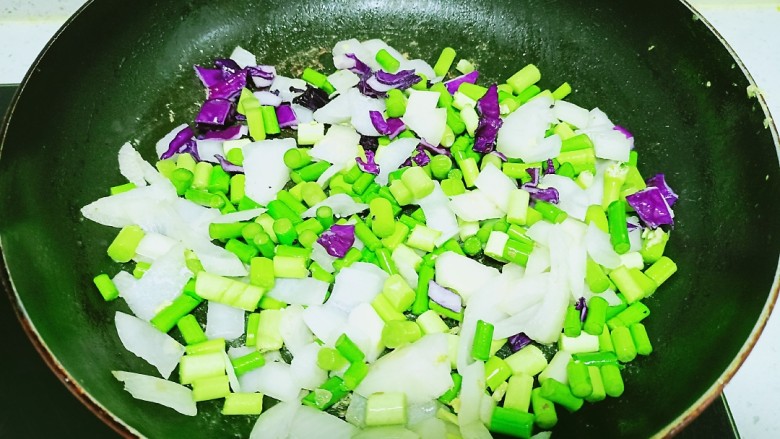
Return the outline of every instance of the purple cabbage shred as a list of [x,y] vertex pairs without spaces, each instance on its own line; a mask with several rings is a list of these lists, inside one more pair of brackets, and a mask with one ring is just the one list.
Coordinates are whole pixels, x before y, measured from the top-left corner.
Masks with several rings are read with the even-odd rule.
[[235,125],[226,128],[222,130],[211,130],[207,131],[203,134],[202,139],[207,140],[211,139],[228,140],[234,140],[239,138],[242,134],[242,125]]
[[329,255],[340,258],[343,258],[355,242],[355,226],[350,224],[344,225],[340,225],[334,224],[327,230],[321,234],[316,242],[323,246]]
[[324,91],[318,88],[307,86],[306,90],[300,95],[293,99],[293,103],[300,105],[314,111],[326,105],[329,101],[328,94]]
[[551,158],[546,160],[546,167],[544,171],[544,175],[551,174],[555,174],[556,171],[553,160]]
[[375,159],[375,152],[371,150],[365,150],[366,161],[363,161],[361,157],[356,157],[355,159],[357,164],[361,171],[373,174],[378,175],[380,171],[378,164],[376,164]]
[[524,333],[522,332],[517,334],[513,335],[508,338],[508,341],[510,349],[513,353],[518,351],[524,347],[532,343],[532,340]]
[[462,83],[466,82],[470,83],[475,84],[479,76],[479,72],[476,70],[472,71],[472,72],[465,74],[444,82],[445,87],[446,87],[450,94],[454,94],[458,89]]
[[364,151],[376,151],[379,145],[377,137],[361,135],[359,142],[359,144],[363,147]]
[[671,207],[675,204],[679,197],[668,184],[665,179],[665,175],[662,173],[660,173],[646,180],[647,187],[654,187],[658,188],[661,192],[668,205]]
[[191,153],[196,160],[200,161],[197,151],[196,143],[194,139],[195,134],[191,127],[187,126],[178,132],[172,140],[170,141],[168,150],[163,153],[160,158],[163,159],[167,159],[173,156],[174,154],[186,152]]
[[395,73],[390,73],[380,70],[375,73],[376,80],[383,84],[388,85],[400,90],[406,89],[419,82],[422,78],[416,74],[414,70],[402,70]]
[[463,309],[462,298],[457,294],[439,285],[435,281],[431,280],[428,285],[428,294],[430,299],[445,308],[457,313],[461,312]]
[[492,84],[488,89],[486,93],[477,103],[477,109],[481,115],[475,135],[475,142],[472,150],[483,153],[488,153],[494,149],[498,132],[503,122],[500,116],[497,87],[497,84]]
[[626,200],[639,216],[642,221],[649,227],[654,229],[662,225],[673,225],[673,214],[660,189],[656,187],[648,187],[648,188],[630,195],[626,196]]
[[507,162],[508,160],[507,156],[504,154],[496,150],[494,150],[489,153],[489,154],[498,157],[503,162]]
[[283,104],[278,106],[275,110],[277,118],[280,128],[283,128],[297,125],[298,123],[297,117],[294,111],[290,105]]
[[575,304],[575,309],[579,311],[580,311],[580,318],[581,322],[584,322],[587,316],[587,312],[588,308],[587,309],[586,301],[584,297],[580,297]]
[[233,103],[227,99],[217,98],[215,99],[207,99],[202,105],[200,110],[195,119],[195,123],[199,125],[221,127],[231,122],[234,111]]
[[420,145],[416,146],[417,152],[411,158],[414,163],[421,167],[427,165],[430,161],[430,156],[426,153],[425,148]]

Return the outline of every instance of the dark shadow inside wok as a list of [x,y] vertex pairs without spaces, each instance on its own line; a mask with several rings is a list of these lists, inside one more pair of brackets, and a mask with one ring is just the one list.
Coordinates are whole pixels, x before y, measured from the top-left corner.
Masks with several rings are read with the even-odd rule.
[[571,416],[558,409],[561,420],[555,436],[645,437],[659,431],[697,401],[728,368],[753,330],[771,289],[780,247],[778,224],[780,190],[776,150],[757,101],[746,98],[747,80],[721,43],[678,2],[542,1],[272,1],[256,2],[236,1],[144,2],[100,1],[87,8],[58,39],[27,81],[10,123],[0,165],[0,230],[5,260],[23,305],[48,348],[85,391],[138,432],[151,437],[226,437],[247,435],[254,418],[219,416],[217,402],[199,404],[201,414],[193,419],[130,397],[110,374],[110,369],[154,373],[152,368],[122,348],[112,323],[115,309],[125,309],[123,302],[103,303],[90,281],[98,273],[117,271],[104,252],[115,231],[81,220],[79,207],[107,193],[107,187],[123,182],[116,165],[116,151],[125,140],[135,142],[147,159],[153,159],[153,143],[175,125],[191,122],[203,95],[191,65],[227,55],[237,43],[257,54],[261,63],[276,64],[281,74],[296,75],[315,60],[331,70],[329,50],[336,41],[347,38],[382,38],[411,55],[433,61],[446,44],[476,63],[485,80],[503,80],[527,63],[535,63],[543,73],[542,86],[553,88],[568,80],[575,90],[570,100],[587,108],[597,106],[634,133],[644,176],[663,171],[680,196],[675,229],[668,251],[681,271],[646,302],[653,314],[646,322],[656,349],[652,356],[633,362],[625,372],[625,397],[593,405]]

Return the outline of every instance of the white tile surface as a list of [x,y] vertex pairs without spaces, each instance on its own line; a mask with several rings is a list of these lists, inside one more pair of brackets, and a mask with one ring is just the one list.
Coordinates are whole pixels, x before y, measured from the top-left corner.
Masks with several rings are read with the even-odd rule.
[[[732,46],[747,66],[766,98],[775,119],[780,121],[780,28],[779,0],[761,0],[736,2],[732,0],[691,0]],[[780,312],[775,312],[770,320],[762,336],[744,365],[726,388],[726,395],[731,407],[740,432],[744,438],[776,438],[780,430],[780,419],[776,408],[780,401],[780,340]],[[68,16],[83,4],[85,0],[3,0],[0,8],[0,83],[18,83],[41,49]]]

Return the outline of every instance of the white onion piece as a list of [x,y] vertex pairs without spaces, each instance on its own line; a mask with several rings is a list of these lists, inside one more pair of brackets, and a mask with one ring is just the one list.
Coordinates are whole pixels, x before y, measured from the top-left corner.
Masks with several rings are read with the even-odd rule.
[[189,126],[186,124],[181,124],[173,129],[156,142],[155,148],[156,156],[159,157],[169,149],[170,143],[180,131]]
[[588,254],[595,262],[609,269],[617,268],[621,262],[620,256],[615,251],[610,241],[610,235],[598,228],[594,223],[590,223],[585,236],[585,242]]
[[136,248],[136,253],[133,259],[137,261],[141,261],[151,263],[165,254],[178,244],[177,241],[164,235],[153,233],[146,233]]
[[[314,147],[310,150],[311,157],[326,161],[332,164],[345,168],[354,164],[359,152],[359,145],[360,135],[350,126],[332,125],[328,130],[323,138],[315,143]],[[338,97],[335,99],[348,98],[346,95]],[[315,111],[315,120],[318,114]],[[348,112],[347,121],[349,116]]]
[[492,436],[489,431],[481,421],[476,421],[460,427],[461,435],[463,439],[492,439]]
[[382,342],[382,332],[385,326],[384,322],[374,309],[372,305],[368,303],[361,303],[352,310],[349,315],[345,332],[355,344],[359,347],[366,357],[366,362],[371,363],[375,361],[384,350],[384,346]]
[[598,108],[595,108],[590,111],[589,120],[587,128],[591,129],[596,128],[613,129],[614,125],[608,117],[603,111]]
[[571,353],[564,351],[557,351],[543,371],[540,373],[539,378],[540,382],[549,378],[551,378],[563,384],[568,385],[568,380],[567,367],[572,358]]
[[312,261],[317,263],[325,270],[330,273],[333,273],[335,270],[333,266],[333,262],[339,258],[330,255],[321,244],[315,242],[312,246],[312,250],[311,257]]
[[319,344],[312,342],[298,349],[291,362],[290,367],[291,374],[297,385],[304,389],[312,390],[323,384],[328,378],[328,373],[317,366],[317,359],[320,348]]
[[252,94],[258,99],[260,105],[278,107],[282,102],[282,98],[278,95],[269,91],[257,91]]
[[223,338],[227,341],[231,341],[243,335],[245,331],[245,314],[244,310],[209,300],[208,304],[207,319],[205,333],[209,339],[219,338]]
[[325,105],[313,112],[313,117],[315,121],[322,123],[334,125],[348,123],[352,113],[352,104],[351,89],[343,94],[337,96]]
[[285,346],[292,354],[293,356],[297,356],[298,351],[313,341],[315,337],[306,325],[303,318],[304,312],[304,308],[299,305],[291,305],[281,310],[281,317],[279,330]]
[[402,121],[421,138],[425,140],[430,144],[436,146],[440,144],[445,131],[447,114],[446,109],[436,107],[440,95],[436,92],[411,90],[407,105],[406,111],[402,117]]
[[413,404],[423,402],[437,398],[454,384],[450,375],[450,363],[448,357],[448,342],[445,334],[428,334],[412,344],[401,347],[378,359],[370,369],[368,374],[354,392],[367,397],[376,392],[401,392],[406,394],[408,403]]
[[374,59],[373,63],[377,63],[369,51],[361,42],[353,38],[354,39],[343,40],[336,43],[332,51],[334,59],[334,64],[337,69],[346,69],[354,67],[354,60],[353,60],[344,56],[348,54],[352,54],[364,63],[371,66],[370,62]]
[[147,232],[156,231],[162,233],[160,224],[165,219],[155,215],[165,208],[178,198],[172,183],[168,182],[136,188],[128,191],[98,199],[82,208],[81,212],[84,217],[99,224],[119,228],[131,225],[138,225]]
[[122,371],[112,371],[112,373],[117,380],[124,383],[124,389],[137,399],[155,403],[171,408],[184,415],[193,416],[197,415],[197,407],[192,394],[192,390],[184,386],[174,382],[146,375]]
[[245,373],[239,376],[239,381],[242,391],[248,393],[259,392],[276,399],[286,402],[293,402],[298,400],[298,395],[301,389],[294,378],[289,365],[283,362],[268,362],[263,366]]
[[419,143],[419,140],[415,138],[398,138],[386,146],[379,149],[375,157],[375,162],[379,165],[380,171],[375,180],[378,184],[385,185],[388,183],[388,177],[390,173],[400,168],[403,163],[409,158]]
[[245,171],[246,181],[245,187],[246,195],[258,204],[265,205],[274,199],[279,190],[283,189],[290,177],[290,169],[284,164],[283,157],[286,151],[296,147],[295,139],[281,139],[265,140],[251,143],[242,147],[244,157],[243,166]]
[[362,303],[370,303],[382,291],[385,280],[389,277],[388,274],[380,269],[375,265],[362,262],[357,262],[348,267],[344,268],[336,275],[334,285],[330,296],[326,304],[328,307],[334,307],[343,311],[348,314],[358,305]]
[[485,266],[470,258],[451,251],[448,251],[441,254],[435,261],[435,281],[441,286],[455,290],[467,303],[470,296],[483,287],[493,278],[499,275],[498,270],[492,267]]
[[215,158],[217,154],[225,156],[224,147],[224,141],[220,139],[196,139],[198,153],[201,160],[217,164],[219,159]]
[[555,103],[553,110],[553,115],[560,120],[581,129],[587,127],[590,121],[590,111],[567,101],[560,100]]
[[540,186],[553,187],[559,192],[559,200],[558,207],[565,212],[571,217],[581,221],[585,221],[585,215],[590,204],[590,200],[586,191],[570,178],[554,174],[547,174],[540,179]]
[[417,201],[422,209],[425,216],[427,226],[432,229],[441,232],[435,243],[438,247],[457,234],[459,230],[457,219],[453,211],[451,210],[449,201],[446,195],[443,191],[438,181],[434,181],[434,189],[431,194],[422,199]]
[[336,70],[335,72],[328,76],[328,82],[334,87],[337,92],[342,94],[351,88],[355,87],[360,82],[360,77],[354,73],[348,70]]
[[414,250],[403,244],[399,244],[393,251],[391,257],[401,275],[408,284],[414,288],[417,286],[419,277],[417,269],[422,261],[422,259]]
[[266,410],[259,416],[250,434],[250,439],[289,439],[291,430],[296,413],[303,406],[298,402],[281,402]]
[[178,364],[185,351],[184,347],[171,337],[161,332],[150,324],[136,317],[116,311],[115,318],[115,323],[120,340],[126,349],[154,366],[163,378],[167,379]]
[[[283,102],[291,102],[296,97],[302,94],[305,90],[307,85],[304,80],[297,78],[291,78],[276,74],[269,90],[272,92],[278,92]],[[299,90],[301,91],[292,91],[292,89]],[[295,115],[298,115],[297,111]]]
[[236,62],[240,68],[244,69],[248,66],[256,66],[257,64],[256,56],[255,55],[239,46],[237,46],[232,52],[229,58]]
[[445,406],[437,400],[430,400],[423,402],[409,405],[407,412],[407,426],[412,427],[429,419],[436,418],[436,415],[439,409]]
[[230,388],[233,393],[241,393],[241,387],[237,375],[233,366],[230,358],[227,353],[223,353],[224,358],[225,362],[225,370],[228,377]]
[[321,305],[325,300],[329,287],[329,283],[309,277],[297,279],[291,278],[277,278],[272,289],[265,294],[267,296],[285,303],[310,306],[315,305]]
[[533,317],[540,311],[541,299],[538,303],[534,304],[529,307],[524,309],[513,315],[502,320],[497,321],[494,325],[494,339],[499,339],[506,338],[524,331]]
[[528,275],[519,280],[515,281],[515,286],[510,293],[504,299],[502,306],[504,310],[511,315],[515,314],[539,304],[543,299],[549,280],[550,273],[543,273]]
[[500,209],[504,212],[508,211],[509,197],[511,192],[517,188],[516,183],[494,165],[489,163],[479,174],[474,183],[476,187]]
[[629,250],[631,252],[637,252],[641,250],[642,246],[642,239],[641,237],[642,229],[636,228],[628,232],[630,245]]
[[432,418],[428,418],[410,426],[413,431],[418,434],[421,439],[432,439],[443,438],[447,436],[447,428],[445,422],[438,418],[434,417]]
[[529,256],[526,266],[526,275],[540,274],[548,270],[550,266],[550,257],[548,248],[539,245],[535,245]]
[[154,167],[144,160],[138,152],[128,142],[121,146],[118,154],[118,158],[120,173],[130,182],[136,185],[137,187],[146,186],[147,182],[152,183],[161,181],[164,179]]
[[223,214],[211,221],[211,223],[226,223],[226,224],[239,222],[252,220],[259,216],[263,213],[266,212],[266,208],[257,208],[240,211],[232,212],[227,214]]
[[131,274],[125,271],[119,271],[112,279],[112,281],[116,287],[119,292],[120,298],[124,295],[128,289],[132,288],[134,284],[139,281]]
[[349,92],[352,104],[351,109],[351,116],[350,123],[356,129],[358,133],[368,136],[381,136],[374,126],[370,118],[370,111],[377,111],[380,113],[384,113],[386,106],[384,99],[380,99],[372,98],[362,95],[357,89],[353,88]]
[[479,189],[475,189],[459,195],[453,196],[450,201],[450,208],[461,220],[470,222],[503,217],[504,213],[484,192]]
[[160,311],[180,295],[186,283],[192,276],[192,272],[186,267],[183,248],[178,245],[169,250],[166,254],[154,261],[149,269],[145,272],[144,276],[124,291],[120,291],[122,297],[136,316],[144,320],[149,321]]
[[358,203],[353,198],[346,194],[335,194],[316,204],[301,214],[302,218],[308,218],[316,216],[316,212],[319,207],[326,206],[330,207],[335,217],[346,217],[363,211],[369,208],[368,204]]
[[302,106],[294,103],[290,105],[296,117],[297,122],[299,125],[314,122],[313,111],[308,108]]
[[361,429],[365,427],[366,408],[367,398],[355,393],[353,393],[348,407],[345,414],[345,420],[351,424]]
[[608,289],[602,293],[597,295],[606,300],[610,306],[614,306],[621,305],[623,302],[617,295],[614,290]]
[[243,346],[238,346],[234,347],[230,346],[227,351],[227,355],[232,359],[236,359],[254,352],[257,350],[255,347]]
[[550,439],[553,432],[549,431],[541,431],[531,436],[531,438],[529,439]]
[[289,438],[351,438],[358,430],[354,426],[335,416],[323,411],[304,405],[302,405],[297,411],[291,425]]
[[556,120],[550,107],[553,103],[553,99],[546,97],[541,97],[532,100],[521,106],[505,118],[497,136],[497,145],[496,150],[511,158],[521,158],[524,162],[529,163],[543,160],[557,156],[560,151],[560,144],[544,143],[544,136],[547,129]]
[[474,422],[478,422],[480,418],[479,413],[482,396],[484,395],[486,386],[484,363],[480,361],[476,361],[461,371],[462,379],[460,398],[461,404],[458,414],[458,421],[460,425],[468,425]]
[[303,315],[304,321],[313,334],[327,345],[333,346],[338,337],[343,333],[347,322],[347,314],[343,311],[335,307],[319,306],[312,306],[305,309]]
[[550,282],[550,286],[544,300],[540,306],[537,314],[529,323],[528,327],[523,330],[530,338],[540,343],[547,344],[556,342],[562,329],[567,306],[569,305],[570,293],[563,280],[553,277]]
[[633,146],[633,138],[626,138],[624,134],[611,128],[599,128],[597,129],[589,129],[585,131],[593,143],[596,157],[603,159],[613,160],[621,162],[628,162],[630,153]]

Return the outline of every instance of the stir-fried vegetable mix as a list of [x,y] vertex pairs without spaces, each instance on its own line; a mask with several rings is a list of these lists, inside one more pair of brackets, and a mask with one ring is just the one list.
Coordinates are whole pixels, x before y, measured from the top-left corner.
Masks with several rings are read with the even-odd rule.
[[197,415],[197,401],[223,400],[223,415],[259,415],[251,437],[357,437],[488,438],[492,433],[524,438],[555,427],[560,410],[577,411],[584,405],[622,396],[624,365],[654,350],[643,322],[651,312],[644,301],[677,270],[673,261],[664,255],[677,197],[661,173],[645,180],[639,171],[633,136],[597,108],[589,110],[564,100],[572,90],[567,82],[553,91],[541,89],[539,69],[529,64],[499,83],[479,83],[479,70],[466,59],[455,63],[456,51],[446,47],[433,67],[421,59],[410,60],[380,40],[352,40],[338,42],[333,49],[334,71],[328,75],[307,67],[298,78],[284,76],[239,46],[229,57],[194,69],[208,96],[191,124],[176,127],[155,145],[159,160],[152,166],[128,143],[119,150],[119,171],[129,181],[81,210],[85,218],[120,229],[107,254],[130,269],[95,277],[95,284],[107,302],[121,296],[132,314],[116,311],[116,327],[123,346],[158,369],[159,377],[118,370],[113,373],[134,397],[167,406],[185,415]]

